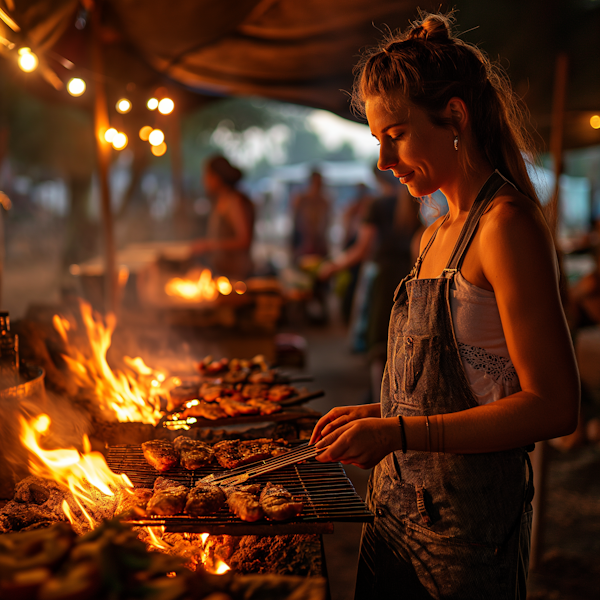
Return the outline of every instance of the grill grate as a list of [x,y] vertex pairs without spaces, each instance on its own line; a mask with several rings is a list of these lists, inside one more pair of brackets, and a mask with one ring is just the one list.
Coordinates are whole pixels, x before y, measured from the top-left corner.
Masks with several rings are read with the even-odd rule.
[[[324,533],[333,531],[332,522],[373,522],[373,516],[355,490],[340,463],[320,463],[313,459],[304,463],[285,467],[271,473],[253,478],[252,483],[264,484],[268,481],[282,485],[293,495],[304,502],[303,513],[299,517],[283,522],[261,520],[254,523],[245,522],[236,517],[225,507],[215,514],[202,517],[191,517],[186,515],[153,517],[131,521],[135,525],[152,526],[165,526],[168,531],[227,533],[234,535],[263,534],[306,533],[313,532]],[[125,473],[136,487],[152,488],[157,477],[161,475],[191,488],[201,479],[212,473],[225,472],[219,465],[189,471],[179,466],[165,473],[159,473],[146,462],[140,446],[109,446],[107,454],[107,463],[115,473]]]

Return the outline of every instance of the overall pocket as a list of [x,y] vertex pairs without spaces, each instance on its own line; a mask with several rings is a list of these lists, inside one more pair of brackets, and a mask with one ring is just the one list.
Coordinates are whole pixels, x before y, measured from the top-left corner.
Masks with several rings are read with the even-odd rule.
[[430,336],[409,335],[404,335],[404,364],[402,388],[405,402],[413,404],[410,397],[414,392],[423,373],[425,362],[430,354],[435,338]]

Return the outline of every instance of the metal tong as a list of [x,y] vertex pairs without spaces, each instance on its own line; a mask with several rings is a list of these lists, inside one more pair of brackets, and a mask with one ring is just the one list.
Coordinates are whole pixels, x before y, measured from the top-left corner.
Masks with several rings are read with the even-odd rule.
[[327,447],[317,448],[313,445],[306,443],[287,453],[268,459],[262,460],[230,470],[226,473],[212,474],[200,480],[204,483],[211,483],[217,485],[239,485],[254,477],[291,465],[307,460],[316,456],[328,448]]

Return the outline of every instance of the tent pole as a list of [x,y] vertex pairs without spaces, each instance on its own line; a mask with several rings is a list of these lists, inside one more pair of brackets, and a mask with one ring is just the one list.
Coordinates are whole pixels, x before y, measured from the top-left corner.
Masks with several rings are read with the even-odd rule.
[[100,12],[96,7],[91,14],[91,27],[92,31],[91,40],[92,62],[95,75],[94,88],[94,123],[100,192],[104,248],[104,307],[105,313],[116,313],[117,305],[117,288],[115,246],[109,180],[109,172],[111,153],[111,147],[104,139],[104,133],[109,127],[109,120],[104,75],[102,48],[100,37]]
[[[552,118],[550,141],[550,150],[553,157],[555,180],[554,190],[548,213],[549,224],[555,238],[558,233],[560,202],[560,176],[563,170],[563,139],[565,116],[565,104],[567,87],[568,67],[568,56],[564,53],[559,53],[556,59],[553,97]],[[530,567],[533,571],[540,565],[544,544],[545,511],[546,499],[547,449],[547,442],[543,441],[536,444],[536,448],[531,456],[534,475],[535,496],[532,503],[533,507],[533,516],[530,558]]]

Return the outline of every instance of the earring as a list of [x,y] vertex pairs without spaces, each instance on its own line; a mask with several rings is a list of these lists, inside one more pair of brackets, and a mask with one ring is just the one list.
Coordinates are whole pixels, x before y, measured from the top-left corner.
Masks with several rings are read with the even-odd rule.
[[457,152],[458,150],[458,145],[459,139],[457,134],[454,139],[454,148]]

